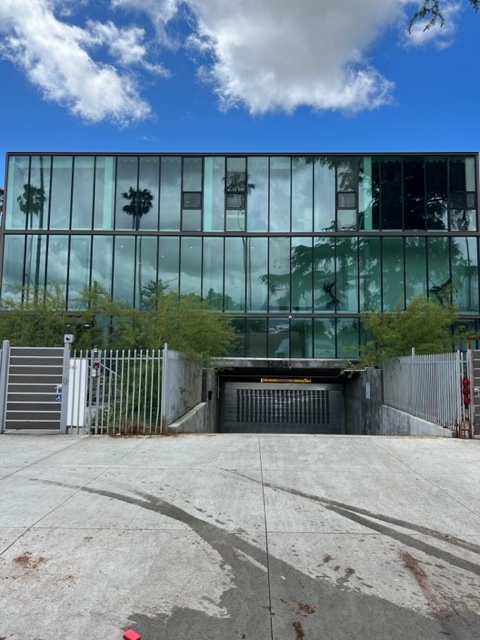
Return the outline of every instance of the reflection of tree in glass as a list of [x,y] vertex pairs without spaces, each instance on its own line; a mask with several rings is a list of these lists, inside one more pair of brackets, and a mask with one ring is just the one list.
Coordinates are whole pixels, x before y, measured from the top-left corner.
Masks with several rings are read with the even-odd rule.
[[241,171],[232,171],[228,173],[225,188],[227,210],[236,210],[237,214],[237,223],[239,231],[244,231],[246,224],[245,220],[246,204],[247,195],[255,188],[255,184],[248,182],[248,177],[246,173]]
[[[45,190],[41,187],[36,187],[29,184],[25,184],[23,193],[17,197],[17,202],[20,209],[26,216],[26,228],[33,228],[32,220],[34,215],[38,216],[38,228],[43,230],[44,211],[46,199],[46,195]],[[38,295],[40,264],[41,236],[38,236],[37,241],[36,264],[34,278],[34,287],[35,295]],[[30,262],[32,257],[30,248]],[[29,277],[31,277],[29,272]]]
[[[279,274],[267,274],[260,276],[260,280],[268,286],[270,296],[285,290],[285,296],[276,303],[285,308],[290,308],[290,278],[291,280],[291,308],[295,311],[311,311],[313,293],[313,305],[316,310],[323,310],[336,311],[344,305],[343,300],[346,292],[333,291],[338,281],[347,284],[352,273],[356,273],[356,264],[357,256],[356,252],[341,250],[337,251],[337,264],[335,273],[335,242],[339,247],[344,238],[321,238],[316,241],[314,247],[303,245],[294,246],[291,250],[291,272]],[[346,238],[346,242],[350,243],[350,238]]]
[[[153,195],[149,189],[133,189],[131,186],[128,191],[123,193],[122,196],[124,199],[129,200],[128,204],[124,205],[122,209],[127,215],[131,215],[133,220],[132,229],[135,231],[139,231],[142,217],[148,213],[152,209],[153,203]],[[143,237],[140,235],[138,245],[138,262],[137,267],[138,289],[138,293],[141,305],[142,293],[142,243]]]
[[122,196],[124,199],[129,200],[129,204],[126,204],[122,209],[127,215],[131,215],[133,219],[132,229],[139,232],[141,218],[149,212],[153,205],[153,195],[149,189],[133,189],[131,186],[128,191],[123,193]]

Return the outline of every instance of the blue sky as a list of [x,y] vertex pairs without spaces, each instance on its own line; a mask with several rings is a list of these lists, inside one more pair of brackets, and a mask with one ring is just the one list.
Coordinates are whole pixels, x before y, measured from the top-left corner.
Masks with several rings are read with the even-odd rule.
[[478,107],[480,92],[478,74],[480,15],[475,15],[466,0],[446,2],[446,27],[423,32],[421,25],[409,36],[406,30],[409,16],[415,11],[415,3],[390,0],[263,0],[188,0],[180,4],[177,0],[0,0],[0,60],[2,133],[0,147],[0,173],[3,177],[5,151],[319,151],[417,151],[480,150]]

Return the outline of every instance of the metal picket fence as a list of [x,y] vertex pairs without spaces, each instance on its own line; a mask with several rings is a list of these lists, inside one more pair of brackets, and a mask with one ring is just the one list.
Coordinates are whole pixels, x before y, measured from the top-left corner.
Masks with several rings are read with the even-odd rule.
[[428,355],[403,357],[391,362],[385,363],[383,372],[384,400],[385,404],[428,421],[450,428],[458,428],[465,418],[460,383],[465,367],[465,356],[461,352],[435,355]]
[[71,356],[70,361],[68,385],[67,428],[70,433],[88,433],[96,435],[135,434],[156,434],[161,432],[161,416],[162,372],[163,350],[127,351],[94,350],[92,351],[76,351]]

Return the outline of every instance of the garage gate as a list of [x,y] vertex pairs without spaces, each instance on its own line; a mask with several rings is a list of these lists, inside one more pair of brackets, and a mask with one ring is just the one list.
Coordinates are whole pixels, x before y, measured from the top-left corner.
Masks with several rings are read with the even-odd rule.
[[300,384],[278,383],[225,383],[222,395],[222,409],[221,432],[228,433],[275,433],[312,434],[344,434],[345,417],[343,384]]

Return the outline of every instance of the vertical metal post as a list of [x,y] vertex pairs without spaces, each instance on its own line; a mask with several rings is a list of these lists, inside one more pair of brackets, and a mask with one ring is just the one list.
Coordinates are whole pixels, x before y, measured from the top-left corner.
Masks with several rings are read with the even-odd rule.
[[62,375],[62,389],[60,425],[60,433],[65,434],[67,433],[68,403],[69,380],[70,368],[70,356],[71,344],[75,337],[71,334],[65,334],[64,337],[63,370]]
[[168,371],[168,346],[166,342],[164,345],[162,360],[161,390],[161,412],[160,429],[160,433],[165,434],[167,431],[166,400],[167,390],[167,384],[169,372]]
[[2,343],[2,347],[0,369],[0,433],[3,433],[5,429],[6,408],[6,404],[8,385],[8,377],[10,354],[10,344],[8,340],[4,340]]

